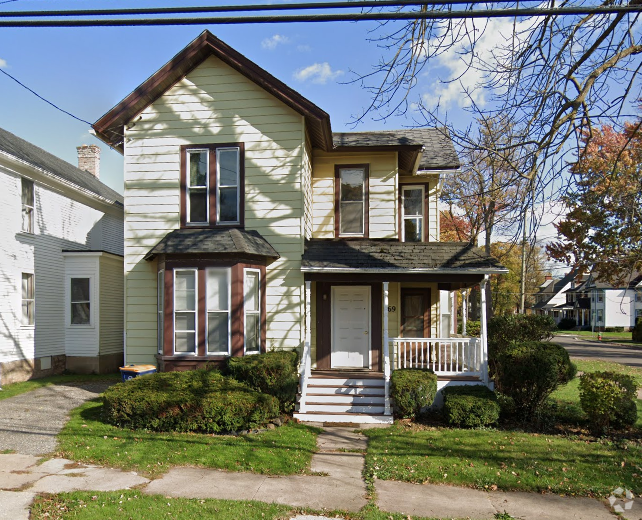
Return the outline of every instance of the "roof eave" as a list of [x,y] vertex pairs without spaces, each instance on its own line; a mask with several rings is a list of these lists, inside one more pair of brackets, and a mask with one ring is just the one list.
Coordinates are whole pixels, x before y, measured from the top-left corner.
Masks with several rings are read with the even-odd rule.
[[321,273],[344,274],[400,274],[404,273],[409,274],[475,274],[479,275],[490,274],[504,274],[510,271],[505,268],[495,268],[491,267],[485,268],[344,268],[324,267],[302,266],[301,271],[305,273]]

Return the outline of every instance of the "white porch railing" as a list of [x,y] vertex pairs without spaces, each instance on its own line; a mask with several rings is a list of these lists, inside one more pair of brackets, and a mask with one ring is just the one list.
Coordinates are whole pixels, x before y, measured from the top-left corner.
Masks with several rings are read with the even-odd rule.
[[392,365],[395,369],[400,368],[429,368],[439,375],[458,375],[479,376],[482,381],[486,363],[481,338],[390,338],[390,343],[392,347]]

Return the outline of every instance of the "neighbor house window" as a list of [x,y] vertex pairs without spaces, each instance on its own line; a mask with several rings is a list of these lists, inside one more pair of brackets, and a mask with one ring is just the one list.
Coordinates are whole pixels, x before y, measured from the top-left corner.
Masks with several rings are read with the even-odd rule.
[[231,324],[230,315],[230,269],[208,269],[206,281],[207,293],[207,298],[206,302],[207,308],[207,354],[229,355],[230,351],[230,328]]
[[246,268],[245,273],[244,287],[245,337],[245,353],[256,353],[260,352],[260,277],[260,271]]
[[335,176],[336,190],[335,215],[335,230],[338,236],[357,236],[366,237],[368,233],[368,166],[364,165],[346,166],[336,167]]
[[70,278],[70,285],[71,325],[85,325],[90,324],[91,320],[90,319],[91,304],[90,295],[90,278]]
[[182,199],[181,221],[183,225],[208,226],[242,224],[243,182],[243,147],[239,145],[209,145],[198,147],[183,147],[183,157],[184,167],[183,178],[184,192]]
[[638,302],[642,302],[642,292],[636,292],[635,297],[635,301]]
[[163,353],[164,329],[164,271],[160,270],[157,275],[157,343],[158,353]]
[[34,275],[31,273],[22,273],[22,284],[21,288],[22,304],[22,317],[21,321],[22,325],[34,325],[35,321],[35,302],[34,279]]
[[421,186],[404,186],[402,189],[402,238],[403,242],[419,242],[423,241],[425,224],[424,219],[424,188]]
[[178,270],[174,271],[174,352],[181,354],[187,353],[196,354],[197,336],[197,270],[191,269],[189,270]]
[[635,312],[635,314],[636,322],[638,318],[642,318],[642,309],[636,309]]
[[34,181],[25,178],[21,178],[22,204],[22,232],[33,233],[34,231]]
[[597,309],[596,316],[597,323],[603,323],[604,319],[603,310],[601,309]]
[[604,297],[603,293],[597,293],[596,299],[598,303],[599,301],[600,303],[604,301]]

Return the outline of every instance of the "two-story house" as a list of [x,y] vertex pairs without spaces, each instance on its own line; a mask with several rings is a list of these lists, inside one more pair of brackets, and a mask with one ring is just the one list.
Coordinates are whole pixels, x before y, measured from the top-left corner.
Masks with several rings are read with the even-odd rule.
[[479,249],[462,243],[439,243],[438,191],[440,174],[457,174],[460,164],[450,139],[441,129],[332,133],[329,114],[206,31],[94,124],[95,135],[125,155],[125,318],[127,363],[158,363],[161,370],[181,370],[274,349],[298,349],[301,353],[301,396],[299,419],[355,421],[351,414],[363,414],[358,421],[390,421],[388,384],[391,368],[406,366],[431,366],[445,378],[486,382],[484,338],[439,339],[440,293],[479,284],[487,274],[506,271]]
[[2,211],[0,262],[0,384],[69,371],[86,373],[115,371],[123,362],[123,198],[99,180],[99,147],[94,145],[78,147],[80,169],[7,131],[0,129],[0,204]]

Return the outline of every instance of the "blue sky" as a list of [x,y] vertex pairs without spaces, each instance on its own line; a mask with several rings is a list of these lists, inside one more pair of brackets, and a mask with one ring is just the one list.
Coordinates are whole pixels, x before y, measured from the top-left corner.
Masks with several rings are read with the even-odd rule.
[[[93,122],[128,94],[206,28],[227,43],[330,113],[334,131],[355,130],[349,123],[369,102],[369,94],[356,84],[344,84],[354,76],[350,71],[368,72],[383,54],[375,43],[367,41],[376,26],[375,22],[220,26],[91,28],[3,28],[0,32],[0,67],[55,104],[81,118]],[[122,193],[122,157],[88,133],[89,127],[54,109],[5,76],[0,74],[0,126],[72,163],[76,163],[76,145],[97,143],[102,147],[101,180]],[[0,10],[23,10],[137,7],[171,5],[207,5],[199,2],[149,2],[95,1],[18,0],[0,5]],[[355,129],[366,130],[412,126],[410,118],[397,118],[386,122],[370,119]],[[228,4],[240,2],[224,1]]]

